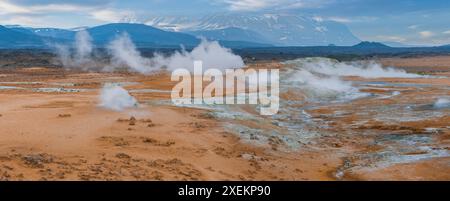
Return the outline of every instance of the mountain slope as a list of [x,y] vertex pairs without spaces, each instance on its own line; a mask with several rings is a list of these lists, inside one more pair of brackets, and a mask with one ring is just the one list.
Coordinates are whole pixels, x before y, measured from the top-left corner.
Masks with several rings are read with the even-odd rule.
[[[153,27],[141,24],[113,23],[90,28],[83,29],[88,31],[92,38],[95,45],[99,47],[105,46],[121,34],[127,33],[136,46],[141,48],[154,47],[178,47],[182,45],[189,47],[197,46],[200,42],[199,36],[201,35],[210,40],[217,40],[224,46],[231,48],[256,47],[266,47],[272,45],[263,44],[256,41],[263,40],[255,34],[244,30],[236,29],[230,29],[224,30],[225,36],[218,32],[216,33],[212,32],[198,33],[197,35],[175,32],[164,31]],[[36,28],[24,27],[17,25],[6,27],[1,27],[0,32],[0,45],[4,48],[41,47],[46,48],[53,44],[65,44],[69,45],[74,43],[77,31],[53,28]],[[248,41],[244,41],[239,38],[227,37],[228,32],[244,32],[248,35],[246,39],[250,40],[252,35],[259,39],[254,42]]]
[[5,26],[0,26],[0,48],[20,48],[37,47],[41,47],[45,45],[45,38],[40,37],[30,33],[23,32],[17,31],[4,27]]
[[95,27],[87,29],[96,44],[100,45],[104,45],[108,43],[120,34],[127,33],[135,44],[138,46],[178,46],[182,45],[189,46],[193,46],[198,44],[200,40],[188,34],[164,31],[153,27],[142,24],[113,23]]
[[14,25],[12,26],[5,26],[8,28],[12,30],[20,32],[29,34],[33,34],[45,38],[50,38],[68,40],[73,40],[75,36],[75,32],[70,30],[61,29],[55,28],[39,28],[23,27],[18,25]]
[[358,44],[353,46],[353,48],[370,49],[387,49],[391,48],[391,47],[379,42],[374,42],[364,41]]
[[269,47],[273,47],[273,45],[268,44],[264,44],[255,42],[241,41],[232,41],[222,40],[218,40],[219,44],[227,48],[234,48],[238,49],[245,48],[258,48]]
[[[169,18],[159,17],[147,22],[159,28],[141,24],[120,23],[108,24],[86,29],[92,37],[95,44],[103,47],[120,34],[127,33],[135,44],[139,47],[178,46],[183,45],[188,47],[197,45],[200,41],[199,37],[220,41],[228,47],[252,47],[281,46],[326,46],[330,44],[341,46],[347,46],[356,44],[360,42],[348,29],[345,25],[335,22],[318,20],[310,17],[288,14],[251,14],[237,13],[233,14],[222,14],[212,15],[196,19],[192,18]],[[15,26],[8,29],[3,26],[2,31],[4,35],[0,44],[8,44],[20,47],[44,45],[44,42],[73,43],[77,31],[52,28],[31,28]],[[6,30],[13,31],[6,35]],[[173,32],[175,30],[186,32]]]
[[229,28],[213,30],[209,30],[197,31],[185,32],[194,35],[198,37],[205,38],[209,40],[233,41],[243,41],[255,43],[263,43],[270,44],[271,42],[258,33],[250,30],[246,30],[238,28],[232,27]]
[[45,37],[56,38],[68,40],[73,40],[75,36],[75,32],[69,30],[53,28],[41,28],[37,29],[32,29],[33,33],[40,36]]
[[198,26],[199,30],[204,30],[231,27],[236,27],[257,32],[277,45],[290,46],[302,46],[325,45],[331,44],[342,45],[353,45],[359,42],[357,38],[351,34],[349,30],[344,25],[334,22],[323,21],[314,20],[313,18],[295,15],[285,14],[267,14],[263,15],[251,14],[239,14],[235,15],[227,14],[219,14],[219,15],[206,16]]

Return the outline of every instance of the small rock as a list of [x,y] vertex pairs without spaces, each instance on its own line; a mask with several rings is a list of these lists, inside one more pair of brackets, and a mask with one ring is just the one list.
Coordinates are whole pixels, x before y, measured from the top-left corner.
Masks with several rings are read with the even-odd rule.
[[121,122],[127,122],[130,120],[128,119],[120,118],[116,121]]
[[333,143],[332,146],[336,148],[340,148],[344,146],[343,145],[339,143]]
[[23,157],[22,159],[25,163],[27,165],[34,168],[42,168],[45,166],[42,164],[46,163],[50,163],[53,162],[53,158],[50,156],[46,154],[39,154],[35,155],[28,155]]
[[132,116],[129,121],[129,125],[132,126],[136,125],[136,118]]
[[141,122],[146,123],[153,123],[151,119],[144,119],[140,120]]
[[63,118],[67,118],[71,117],[71,114],[59,114],[58,117]]
[[116,153],[116,157],[122,159],[129,159],[132,157],[124,153],[118,153],[117,155]]
[[150,138],[144,138],[143,141],[145,143],[157,143],[157,140]]

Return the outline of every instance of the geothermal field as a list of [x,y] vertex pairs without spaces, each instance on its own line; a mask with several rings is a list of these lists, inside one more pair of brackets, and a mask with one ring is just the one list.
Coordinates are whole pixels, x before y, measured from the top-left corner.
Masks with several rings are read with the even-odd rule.
[[[144,58],[125,35],[112,42],[109,48],[109,59],[98,59],[86,36],[82,32],[77,37],[79,47],[72,49],[60,47],[56,59],[59,63],[57,67],[28,66],[28,67],[0,68],[0,180],[274,180],[450,180],[450,56],[435,57],[389,58],[349,61],[342,61],[321,57],[302,58],[293,60],[245,62],[238,56],[214,42],[204,42],[190,51],[183,50],[170,55],[156,55]],[[280,69],[280,106],[277,115],[261,116],[257,105],[191,105],[177,106],[172,103],[171,92],[176,82],[171,81],[171,71],[177,68],[191,69],[194,60],[202,60],[205,68]]]

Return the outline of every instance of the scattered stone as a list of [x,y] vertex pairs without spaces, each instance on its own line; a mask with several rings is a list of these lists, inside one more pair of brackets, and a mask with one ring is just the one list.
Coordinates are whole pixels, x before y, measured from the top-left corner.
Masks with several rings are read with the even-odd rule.
[[276,150],[274,151],[278,150],[278,147],[282,145],[284,145],[284,141],[277,136],[273,136],[269,137],[268,141],[269,145],[271,145],[272,150]]
[[160,181],[162,180],[164,175],[160,172],[158,171],[153,171],[151,174],[152,178],[155,180]]
[[0,161],[10,161],[11,159],[11,157],[10,156],[2,155],[0,157]]
[[129,159],[132,157],[124,153],[119,153],[115,155],[117,156],[116,157],[120,159]]
[[143,141],[145,143],[153,143],[151,144],[156,143],[157,143],[157,140],[150,138],[144,138]]
[[197,117],[201,119],[215,119],[215,116],[213,114],[209,113],[200,113],[202,114],[198,114]]
[[127,122],[130,120],[128,119],[120,118],[116,121],[121,122]]
[[175,141],[172,141],[170,140],[162,144],[159,145],[161,146],[170,146],[175,144]]
[[342,144],[338,143],[333,143],[332,146],[336,148],[341,148],[344,146]]
[[208,168],[204,168],[207,170],[212,172],[216,172],[215,171],[211,166],[206,167]]
[[142,119],[138,120],[133,116],[132,116],[128,119],[120,118],[116,121],[119,122],[129,122],[127,123],[131,126],[134,126],[138,123],[136,122],[147,123],[148,128],[149,127],[154,127],[155,125],[151,119]]
[[65,173],[63,172],[58,172],[58,174],[57,172],[55,176],[59,179],[65,179]]
[[190,124],[195,128],[198,129],[206,128],[206,126],[199,122],[194,122]]
[[215,147],[213,150],[214,153],[218,155],[226,158],[230,158],[231,157],[233,153],[231,151],[227,151],[225,148],[221,147]]
[[125,139],[121,137],[107,136],[103,136],[99,138],[99,140],[105,142],[113,144],[114,146],[125,147],[123,146],[128,146],[129,144],[129,142],[125,140]]
[[159,146],[168,147],[175,144],[175,141],[170,140],[165,142],[161,142],[157,140],[150,138],[143,138],[143,142],[146,143],[156,146]]
[[38,154],[36,155],[28,155],[23,157],[22,159],[25,163],[27,165],[33,168],[43,168],[45,163],[52,163],[54,158],[47,154]]
[[133,116],[132,116],[129,121],[129,125],[132,126],[136,125],[136,118]]
[[141,119],[140,121],[144,123],[152,123],[154,122],[150,119]]
[[63,118],[67,118],[71,117],[71,114],[59,114],[58,117]]

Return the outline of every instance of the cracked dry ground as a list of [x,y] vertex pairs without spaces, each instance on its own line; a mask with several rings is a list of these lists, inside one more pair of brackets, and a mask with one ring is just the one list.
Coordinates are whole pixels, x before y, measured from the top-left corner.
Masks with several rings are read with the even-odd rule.
[[[27,68],[0,71],[0,81],[3,87],[0,91],[0,180],[338,180],[377,180],[381,179],[396,180],[413,179],[450,180],[450,157],[440,157],[402,163],[382,164],[377,167],[386,147],[396,146],[391,139],[407,140],[412,137],[432,136],[431,148],[448,151],[449,144],[448,115],[434,118],[393,125],[381,118],[378,113],[381,105],[400,104],[418,95],[428,97],[434,93],[449,93],[440,89],[425,90],[417,92],[407,88],[401,89],[403,96],[387,100],[363,99],[350,103],[306,110],[316,121],[326,123],[327,127],[322,130],[324,134],[296,150],[277,149],[285,145],[279,138],[271,137],[268,146],[256,146],[241,140],[238,134],[229,132],[224,129],[222,120],[215,117],[207,110],[175,107],[163,102],[171,101],[168,92],[173,85],[166,73],[147,76],[128,73],[103,73],[69,72],[61,69]],[[99,90],[105,82],[123,83],[125,87],[141,103],[141,107],[123,112],[108,111],[97,106]],[[406,152],[406,155],[420,155],[425,153]],[[53,88],[64,88],[66,91],[52,91]],[[427,128],[439,128],[431,134]],[[382,94],[390,91],[370,91]]]
[[[262,180],[304,180],[313,179],[330,180],[329,172],[338,166],[340,160],[330,155],[313,152],[309,153],[281,153],[242,143],[236,135],[224,131],[220,123],[206,111],[197,109],[179,108],[166,104],[152,104],[151,101],[169,100],[169,93],[145,93],[138,90],[149,88],[161,90],[170,90],[172,86],[167,75],[144,76],[126,73],[101,73],[67,72],[60,69],[29,68],[25,69],[2,70],[0,78],[1,83],[9,88],[0,90],[0,180]],[[142,103],[140,108],[123,112],[113,112],[98,107],[98,96],[101,85],[106,82],[135,82],[140,84],[126,87]],[[64,91],[51,91],[52,87],[62,87],[68,90]],[[84,89],[75,93],[67,89]],[[49,89],[45,91],[32,90],[38,88]],[[326,164],[322,161],[333,161]]]

